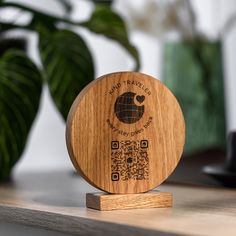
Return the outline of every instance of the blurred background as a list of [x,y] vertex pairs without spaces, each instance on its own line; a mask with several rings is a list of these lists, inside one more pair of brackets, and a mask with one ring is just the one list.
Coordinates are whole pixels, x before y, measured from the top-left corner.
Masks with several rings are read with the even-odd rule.
[[[140,71],[153,76],[163,81],[173,92],[177,97],[184,111],[188,129],[185,155],[190,156],[204,150],[215,148],[224,152],[225,146],[226,132],[236,130],[236,95],[235,91],[236,85],[236,0],[225,1],[221,0],[198,0],[184,1],[136,0],[113,0],[112,9],[122,17],[125,22],[131,44],[135,46],[139,54],[140,60]],[[15,166],[15,173],[31,170],[44,170],[73,168],[67,152],[65,141],[65,123],[58,111],[49,93],[48,87],[44,84],[39,110],[29,135],[27,144],[22,156]],[[95,67],[95,78],[110,72],[133,70],[134,66],[134,61],[132,57],[120,44],[101,35],[97,35],[82,27],[67,25],[65,27],[79,34],[85,41],[92,54]],[[85,21],[89,19],[95,7],[93,1],[79,0],[69,1],[73,7],[69,14],[65,12],[65,8],[55,0],[44,0],[38,1],[23,0],[14,1],[44,12],[61,17],[75,21]],[[38,37],[36,33],[15,30],[8,33],[9,37],[27,37],[27,51],[30,57],[40,69],[42,63],[37,49]],[[30,14],[12,7],[5,9],[0,9],[0,21],[5,22],[12,22],[23,25],[30,20]]]

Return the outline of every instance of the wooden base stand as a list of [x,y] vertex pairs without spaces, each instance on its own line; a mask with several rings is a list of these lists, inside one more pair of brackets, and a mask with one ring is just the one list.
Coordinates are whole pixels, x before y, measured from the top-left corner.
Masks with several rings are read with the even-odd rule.
[[87,193],[86,196],[86,205],[89,209],[90,208],[96,209],[102,211],[116,210],[127,209],[153,208],[165,208],[172,207],[172,193],[168,192],[151,191],[146,193],[132,194],[109,194],[104,192],[94,193]]

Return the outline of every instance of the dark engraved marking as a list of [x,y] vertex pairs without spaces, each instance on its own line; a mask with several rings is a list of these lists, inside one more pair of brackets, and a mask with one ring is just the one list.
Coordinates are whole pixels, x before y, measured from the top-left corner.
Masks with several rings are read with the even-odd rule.
[[115,145],[119,147],[111,150],[111,172],[112,170],[111,177],[112,181],[117,181],[119,180],[126,181],[131,179],[136,180],[147,180],[149,175],[149,168],[148,145],[148,140],[134,141],[128,140],[123,141],[111,141],[114,142],[120,143]]

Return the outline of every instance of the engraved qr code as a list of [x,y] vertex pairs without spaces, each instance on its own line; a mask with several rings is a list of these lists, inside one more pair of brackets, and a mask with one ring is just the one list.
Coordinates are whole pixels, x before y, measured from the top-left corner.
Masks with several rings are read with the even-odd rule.
[[149,174],[149,170],[148,145],[148,140],[144,140],[134,141],[127,140],[123,141],[111,141],[111,172],[112,170],[111,177],[112,181],[117,181],[121,180],[126,181],[131,179],[136,180],[144,180],[148,179]]

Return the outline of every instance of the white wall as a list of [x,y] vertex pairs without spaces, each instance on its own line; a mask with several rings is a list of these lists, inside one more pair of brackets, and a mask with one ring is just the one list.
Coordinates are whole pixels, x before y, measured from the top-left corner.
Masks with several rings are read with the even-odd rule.
[[[65,124],[56,110],[49,95],[47,88],[45,88],[42,98],[40,111],[29,138],[29,142],[21,159],[18,163],[15,169],[16,172],[35,169],[69,168],[73,168],[70,161],[66,150],[64,132],[65,134]],[[107,40],[100,36],[95,36],[89,33],[84,30],[80,30],[81,34],[85,37],[96,61],[97,76],[114,71],[125,70],[130,70],[132,67],[132,61],[126,52],[119,46],[115,43]],[[234,91],[236,87],[236,67],[235,63],[236,41],[236,26],[234,29],[224,37],[225,49],[224,51],[225,55],[226,94],[227,100],[228,130],[236,129],[236,94]],[[212,37],[214,37],[230,12],[236,11],[236,7],[235,0],[227,0],[227,6],[223,0],[217,5],[215,5],[216,0],[193,0],[193,2],[198,14],[200,28],[209,32]],[[156,77],[160,78],[160,44],[156,38],[140,33],[131,33],[132,40],[136,45],[140,52],[142,64],[141,71],[152,75]],[[73,16],[78,19],[78,16],[86,18],[93,7],[89,4],[78,0],[77,10]],[[35,37],[31,35],[30,54],[38,63],[38,56],[35,47],[37,42]],[[58,7],[58,13],[61,14],[60,8],[50,1],[43,0],[36,3],[42,7],[47,5],[47,9],[54,9]],[[119,0],[117,4],[119,5],[119,9],[122,9],[122,0]],[[32,4],[32,1],[28,0],[26,1]]]

